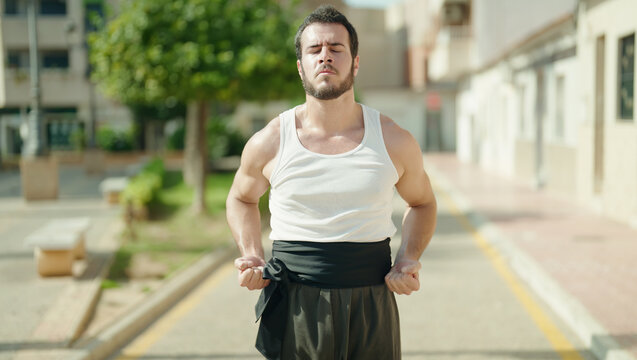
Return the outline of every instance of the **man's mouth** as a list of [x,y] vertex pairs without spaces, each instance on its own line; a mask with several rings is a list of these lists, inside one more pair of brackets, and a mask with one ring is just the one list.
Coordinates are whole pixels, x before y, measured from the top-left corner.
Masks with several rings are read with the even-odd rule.
[[335,74],[335,70],[334,72],[333,70],[329,68],[325,68],[321,70],[320,70],[318,74],[319,75],[324,74],[328,74],[332,75]]

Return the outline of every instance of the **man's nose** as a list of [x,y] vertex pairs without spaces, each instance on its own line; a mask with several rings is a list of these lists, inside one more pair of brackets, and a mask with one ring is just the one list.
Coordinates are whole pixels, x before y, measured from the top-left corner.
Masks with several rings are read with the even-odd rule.
[[321,52],[319,59],[319,63],[322,64],[326,63],[326,62],[331,64],[333,61],[328,49],[324,48],[323,49]]

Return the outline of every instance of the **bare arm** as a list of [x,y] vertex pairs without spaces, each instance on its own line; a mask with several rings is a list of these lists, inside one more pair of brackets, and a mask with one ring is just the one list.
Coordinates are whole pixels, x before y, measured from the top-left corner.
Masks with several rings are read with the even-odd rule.
[[397,191],[406,202],[408,206],[403,218],[402,229],[402,241],[392,268],[386,277],[386,283],[391,290],[399,294],[408,294],[419,289],[418,271],[421,267],[419,259],[430,241],[435,229],[437,205],[429,179],[423,167],[422,156],[418,143],[407,131],[401,129],[387,118],[384,130],[386,145],[399,174],[399,180],[396,185]]
[[262,130],[254,135],[247,143],[242,153],[241,164],[236,174],[226,201],[226,217],[229,225],[242,256],[235,260],[235,266],[239,272],[239,284],[251,290],[260,289],[268,285],[268,281],[262,279],[262,271],[265,264],[263,247],[261,240],[261,228],[260,213],[258,207],[260,197],[264,195],[269,186],[269,171],[278,150],[279,138],[278,119],[275,119]]

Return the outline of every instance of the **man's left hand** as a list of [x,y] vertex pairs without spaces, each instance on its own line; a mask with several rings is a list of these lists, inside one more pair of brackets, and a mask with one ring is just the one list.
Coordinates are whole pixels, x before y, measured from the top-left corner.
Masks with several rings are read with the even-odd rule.
[[403,259],[396,262],[389,272],[385,277],[385,282],[390,290],[400,295],[403,294],[408,295],[415,291],[417,291],[420,287],[418,271],[420,270],[421,266],[420,262],[416,260]]

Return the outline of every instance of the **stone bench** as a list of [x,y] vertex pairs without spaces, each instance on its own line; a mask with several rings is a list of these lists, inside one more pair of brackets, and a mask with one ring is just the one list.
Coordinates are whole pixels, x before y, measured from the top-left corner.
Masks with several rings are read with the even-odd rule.
[[42,276],[49,276],[72,275],[72,267],[75,259],[84,259],[86,254],[85,245],[85,236],[90,223],[89,218],[83,217],[78,218],[68,218],[51,220],[26,237],[25,241],[26,245],[34,248],[34,254],[38,273]]
[[107,203],[111,204],[115,204],[119,203],[119,196],[121,192],[125,189],[128,183],[128,177],[110,177],[105,179],[100,183],[99,187],[102,194]]

